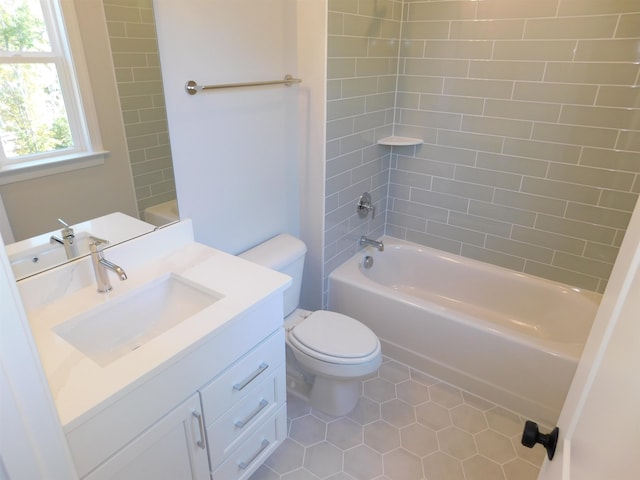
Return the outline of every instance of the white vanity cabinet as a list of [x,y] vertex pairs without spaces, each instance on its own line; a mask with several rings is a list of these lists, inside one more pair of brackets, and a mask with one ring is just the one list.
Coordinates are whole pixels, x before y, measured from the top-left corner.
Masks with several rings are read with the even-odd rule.
[[84,478],[88,480],[138,480],[142,479],[167,480],[209,480],[237,480],[247,478],[264,460],[286,436],[286,395],[283,330],[279,330],[241,358],[184,402],[161,419]]
[[284,332],[282,328],[277,332],[210,383],[200,390],[207,435],[212,475],[212,480],[232,480],[246,478],[266,457],[286,435],[286,384],[285,375]]
[[195,394],[110,458],[96,470],[84,478],[88,480],[129,480],[154,479],[209,480],[209,468],[199,395]]
[[89,418],[67,431],[67,439],[80,478],[91,480],[115,479],[122,480],[147,479],[162,480],[189,479],[240,480],[248,478],[286,436],[285,344],[282,323],[282,295],[276,294],[267,298],[223,327],[221,331],[141,384],[135,386]]
[[[186,220],[108,249],[108,258],[127,270],[128,281],[118,283],[108,295],[97,294],[91,258],[84,257],[21,281],[19,288],[78,477],[90,480],[180,480],[189,479],[244,480],[276,449],[286,434],[283,310],[283,293],[292,281],[287,276],[194,241],[191,223]],[[157,306],[157,298],[150,294],[150,285],[168,285],[168,278],[178,278],[192,286],[191,290],[170,290],[176,308],[149,315]],[[196,312],[193,291],[206,291],[210,301]],[[104,362],[96,360],[95,353],[115,348],[119,349]],[[81,336],[71,339],[60,334],[74,329]],[[129,349],[129,340],[142,338]]]

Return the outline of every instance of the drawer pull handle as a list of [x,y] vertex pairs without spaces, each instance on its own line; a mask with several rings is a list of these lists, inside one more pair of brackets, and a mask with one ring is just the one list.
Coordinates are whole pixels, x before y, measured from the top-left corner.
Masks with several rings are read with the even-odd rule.
[[241,461],[238,465],[240,469],[244,470],[255,461],[258,456],[270,445],[270,443],[267,439],[263,439],[260,447],[258,451],[247,461]]
[[258,368],[243,381],[239,383],[233,385],[233,389],[238,391],[242,390],[270,366],[266,363],[261,363]]
[[262,399],[259,403],[258,407],[250,413],[242,420],[238,420],[233,423],[238,428],[242,428],[246,425],[264,409],[268,404],[268,400]]
[[198,447],[202,449],[206,449],[206,446],[204,441],[205,437],[203,419],[201,413],[196,411],[192,411],[192,415],[196,418],[198,424],[199,430],[199,439],[196,443]]

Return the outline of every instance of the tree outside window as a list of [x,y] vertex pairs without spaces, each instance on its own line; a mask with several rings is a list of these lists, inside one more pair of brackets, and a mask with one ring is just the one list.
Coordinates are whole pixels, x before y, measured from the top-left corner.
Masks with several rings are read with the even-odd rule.
[[73,92],[62,85],[74,85],[67,73],[72,71],[63,47],[64,37],[60,22],[56,23],[54,15],[48,9],[52,3],[42,4],[37,0],[0,0],[0,164],[8,164],[66,153],[73,153],[82,141],[74,131],[81,131],[81,126],[73,125],[73,117],[80,119],[79,115],[69,115],[69,106],[72,110],[80,108],[72,100]]

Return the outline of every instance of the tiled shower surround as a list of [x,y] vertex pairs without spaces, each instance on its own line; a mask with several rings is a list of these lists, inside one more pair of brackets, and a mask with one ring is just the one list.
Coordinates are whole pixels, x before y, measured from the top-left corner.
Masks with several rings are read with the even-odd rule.
[[[520,271],[600,292],[604,289],[640,189],[640,3],[626,0],[501,0],[457,1],[329,0],[329,28],[325,275],[357,251],[357,239],[363,232],[374,237],[382,233]],[[358,197],[365,190],[371,191],[377,206],[376,219],[361,220],[354,209]],[[424,140],[420,146],[391,147],[376,145],[377,140],[392,133]]]

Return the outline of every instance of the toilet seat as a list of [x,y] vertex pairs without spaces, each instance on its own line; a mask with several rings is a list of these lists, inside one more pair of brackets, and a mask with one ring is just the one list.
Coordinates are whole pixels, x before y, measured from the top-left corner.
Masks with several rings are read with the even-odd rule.
[[360,364],[368,362],[380,355],[380,344],[376,335],[367,327],[355,319],[339,313],[321,310],[313,313],[289,331],[289,338],[290,344],[304,353],[318,360],[336,364]]

